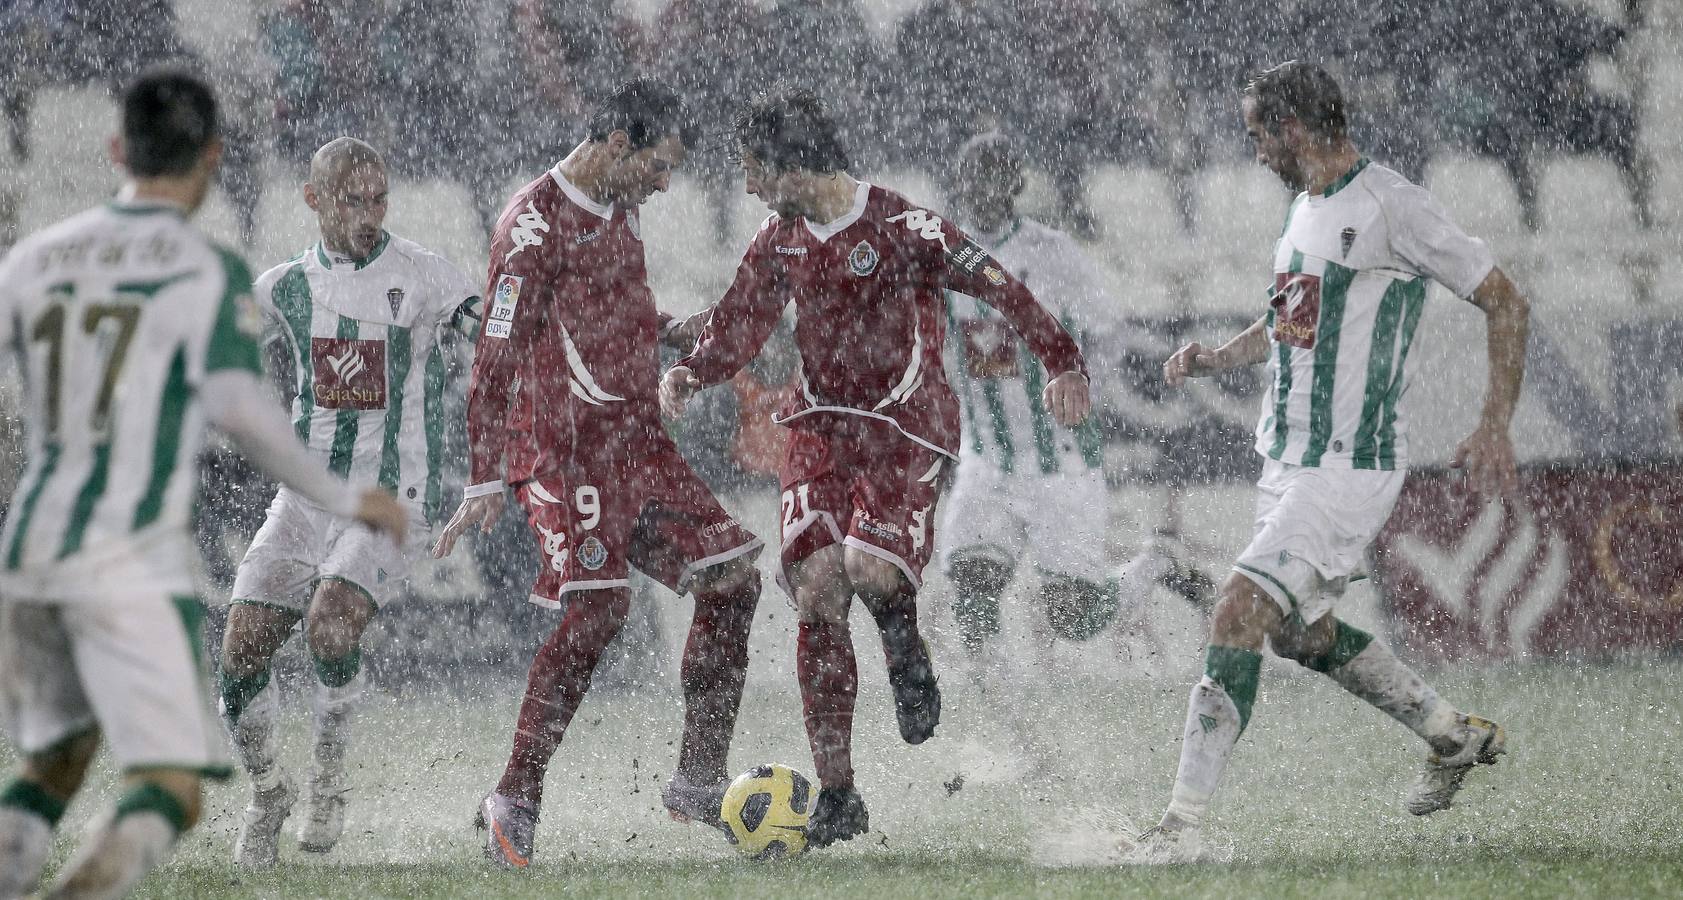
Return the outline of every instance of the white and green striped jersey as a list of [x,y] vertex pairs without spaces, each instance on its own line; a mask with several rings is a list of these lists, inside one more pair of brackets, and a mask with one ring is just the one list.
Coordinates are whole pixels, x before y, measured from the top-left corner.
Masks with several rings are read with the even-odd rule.
[[1409,351],[1425,306],[1428,278],[1463,298],[1470,296],[1495,265],[1487,245],[1463,232],[1425,189],[1364,158],[1347,174],[1317,195],[1300,194],[1291,206],[1275,252],[1267,324],[1270,347],[1267,394],[1256,434],[1256,450],[1271,458],[1298,465],[1387,470],[1407,467],[1407,438],[1404,402],[1411,375]]
[[209,241],[175,206],[115,202],[75,216],[25,239],[0,262],[0,345],[16,350],[24,376],[29,458],[0,535],[0,595],[48,600],[99,600],[114,586],[192,596],[198,554],[188,526],[198,483],[195,459],[204,441],[205,416],[195,392],[210,373],[228,369],[258,370],[261,316],[252,301],[250,272],[241,257]]
[[421,507],[428,521],[437,519],[442,487],[445,375],[444,332],[471,310],[480,292],[459,269],[437,254],[401,237],[384,234],[367,259],[358,261],[334,253],[319,242],[298,257],[266,271],[256,282],[256,297],[287,344],[295,371],[294,423],[299,439],[335,473],[358,485],[378,485]]
[[[993,465],[1004,473],[1078,471],[1099,468],[1103,450],[1095,417],[1073,432],[1058,428],[1041,400],[1046,381],[1044,369],[998,311],[967,295],[948,292],[949,371],[961,405],[961,463]],[[1081,345],[1089,365],[1095,396],[1113,364],[1120,322],[1117,308],[1105,298],[1099,273],[1076,241],[1065,233],[1028,218],[1016,217],[992,233],[968,229],[972,237],[1027,287]]]

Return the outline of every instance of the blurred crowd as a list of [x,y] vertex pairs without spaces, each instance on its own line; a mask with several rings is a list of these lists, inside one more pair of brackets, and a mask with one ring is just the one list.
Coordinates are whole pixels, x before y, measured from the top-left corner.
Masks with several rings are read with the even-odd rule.
[[1647,0],[1627,0],[1617,21],[1564,2],[1289,0],[924,0],[883,31],[870,27],[857,0],[671,0],[645,22],[615,0],[267,0],[258,7],[256,32],[201,60],[167,0],[0,0],[0,39],[13,51],[0,60],[0,89],[14,152],[28,154],[30,102],[41,85],[117,82],[150,62],[182,58],[208,67],[228,97],[233,140],[225,183],[249,238],[260,182],[255,166],[268,153],[298,163],[329,136],[357,133],[388,149],[394,168],[411,177],[443,177],[465,183],[488,221],[512,176],[537,172],[568,150],[596,98],[631,73],[648,72],[668,78],[690,97],[710,137],[690,163],[712,190],[722,238],[737,191],[722,137],[735,104],[775,79],[814,87],[843,117],[857,172],[904,165],[940,175],[954,147],[976,132],[999,128],[1020,136],[1053,186],[1064,226],[1087,238],[1095,235],[1083,177],[1099,163],[1151,165],[1168,171],[1190,221],[1189,178],[1206,164],[1241,159],[1245,151],[1234,95],[1247,73],[1289,57],[1314,58],[1339,72],[1349,91],[1357,140],[1373,155],[1418,180],[1432,155],[1445,149],[1498,159],[1514,182],[1527,225],[1537,227],[1536,161],[1546,154],[1597,154],[1619,164],[1643,224],[1649,222],[1648,164],[1638,149],[1638,117],[1627,92],[1597,74],[1617,71],[1630,35],[1642,26]]

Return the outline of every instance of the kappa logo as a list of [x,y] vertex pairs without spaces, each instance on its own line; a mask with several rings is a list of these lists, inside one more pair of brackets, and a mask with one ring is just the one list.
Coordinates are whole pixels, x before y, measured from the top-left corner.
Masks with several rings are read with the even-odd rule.
[[341,381],[351,381],[366,370],[366,362],[354,346],[347,347],[341,355],[336,356],[330,355],[326,358],[330,367]]
[[543,537],[543,552],[549,559],[549,563],[551,570],[560,573],[565,571],[570,552],[564,544],[566,537],[565,532],[553,532],[545,528],[540,524],[534,525]]
[[575,237],[573,243],[577,246],[581,246],[599,239],[602,235],[602,229],[598,228],[583,233]]
[[776,252],[781,255],[796,256],[806,256],[808,252],[808,248],[804,247],[789,247],[778,245],[774,247]]
[[925,239],[938,243],[944,251],[948,249],[942,228],[943,222],[941,218],[921,209],[909,209],[885,220],[890,223],[901,222],[909,229],[915,232]]
[[524,212],[517,216],[515,225],[510,231],[510,238],[515,245],[505,256],[505,263],[528,247],[541,246],[543,242],[543,234],[550,232],[550,226],[535,206],[535,201],[529,201]]

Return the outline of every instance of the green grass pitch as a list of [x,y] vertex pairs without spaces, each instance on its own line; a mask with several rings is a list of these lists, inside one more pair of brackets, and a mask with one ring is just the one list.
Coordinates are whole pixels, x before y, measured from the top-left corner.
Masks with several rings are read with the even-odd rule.
[[[1511,756],[1472,775],[1455,808],[1422,820],[1401,811],[1400,793],[1420,763],[1422,748],[1406,731],[1322,680],[1270,663],[1251,728],[1242,740],[1205,832],[1224,862],[1138,872],[1102,865],[1109,832],[1151,820],[1167,797],[1189,677],[1121,678],[1066,673],[1054,683],[1020,688],[1034,702],[1025,724],[1054,749],[1040,760],[1015,748],[1020,733],[997,710],[1006,700],[949,671],[947,713],[936,739],[916,749],[899,744],[879,663],[864,651],[856,761],[872,817],[872,832],[845,845],[769,865],[743,862],[708,828],[672,824],[659,809],[658,790],[673,763],[680,709],[674,685],[587,700],[551,771],[534,867],[521,874],[487,870],[469,824],[475,802],[501,771],[517,690],[487,687],[476,700],[373,695],[359,724],[348,834],[334,855],[312,859],[283,842],[281,867],[263,874],[237,873],[228,860],[247,785],[240,779],[210,788],[205,823],[185,838],[174,860],[142,885],[141,897],[653,897],[1302,896],[1408,897],[1675,896],[1683,882],[1683,817],[1678,752],[1683,740],[1676,690],[1683,664],[1675,661],[1576,667],[1534,664],[1435,673],[1434,680],[1460,706],[1500,719],[1510,729]],[[732,766],[779,760],[810,772],[793,686],[762,670],[750,684]],[[62,830],[54,869],[95,806],[111,797],[113,776],[104,763]],[[307,738],[304,708],[294,701],[283,708],[284,757],[295,772],[304,766]]]

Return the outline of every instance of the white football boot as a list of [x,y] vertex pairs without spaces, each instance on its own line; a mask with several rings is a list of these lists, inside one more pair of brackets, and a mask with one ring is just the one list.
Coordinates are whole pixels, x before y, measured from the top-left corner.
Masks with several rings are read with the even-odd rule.
[[251,802],[244,812],[234,851],[234,861],[237,866],[248,868],[269,868],[277,863],[279,834],[298,797],[298,789],[290,776],[283,775],[274,788],[267,790],[254,790]]
[[348,788],[344,786],[342,777],[337,778],[318,776],[310,779],[307,789],[303,819],[298,832],[299,847],[308,853],[328,853],[335,847],[344,830]]
[[1152,827],[1133,839],[1123,839],[1120,862],[1124,865],[1146,866],[1184,864],[1196,862],[1200,859],[1201,841],[1198,828],[1190,826],[1171,830],[1160,825]]
[[1444,756],[1435,752],[1428,754],[1426,767],[1412,786],[1406,801],[1406,809],[1414,815],[1423,816],[1448,808],[1466,776],[1475,766],[1495,764],[1498,756],[1506,752],[1506,734],[1499,724],[1475,716],[1460,715],[1458,721],[1456,738],[1461,748],[1452,755]]

